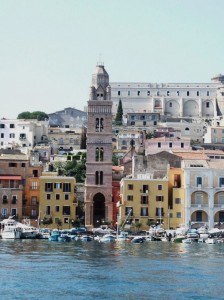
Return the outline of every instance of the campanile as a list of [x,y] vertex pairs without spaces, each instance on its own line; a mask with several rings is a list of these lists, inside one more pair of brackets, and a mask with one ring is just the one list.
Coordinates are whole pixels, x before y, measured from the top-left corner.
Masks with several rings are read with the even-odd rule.
[[85,195],[85,225],[87,228],[98,227],[106,221],[112,221],[112,112],[111,89],[109,83],[109,76],[105,69],[103,64],[99,63],[96,67],[96,71],[92,76],[92,83],[90,89],[90,94],[88,103],[87,118],[87,147],[86,170]]

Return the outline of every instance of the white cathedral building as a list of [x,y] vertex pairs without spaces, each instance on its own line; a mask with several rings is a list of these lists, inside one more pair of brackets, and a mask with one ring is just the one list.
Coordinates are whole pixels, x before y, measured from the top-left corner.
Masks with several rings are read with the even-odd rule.
[[203,118],[214,118],[224,115],[224,75],[219,74],[212,78],[211,83],[149,83],[111,82],[111,99],[113,102],[113,114],[116,114],[119,101],[120,99],[122,101],[123,111],[124,113],[141,112],[159,113],[166,116],[184,118],[182,117]]

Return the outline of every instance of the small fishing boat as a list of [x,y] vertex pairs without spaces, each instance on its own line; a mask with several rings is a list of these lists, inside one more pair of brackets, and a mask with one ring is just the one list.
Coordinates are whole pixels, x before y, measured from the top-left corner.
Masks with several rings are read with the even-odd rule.
[[59,230],[53,229],[55,230],[52,230],[50,238],[49,236],[49,241],[58,241],[58,239],[60,235],[60,234]]

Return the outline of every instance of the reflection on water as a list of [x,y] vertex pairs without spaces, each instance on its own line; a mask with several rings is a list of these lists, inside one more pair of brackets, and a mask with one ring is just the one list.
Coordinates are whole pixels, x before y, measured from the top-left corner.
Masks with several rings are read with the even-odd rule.
[[224,261],[224,244],[209,245],[205,244],[180,244],[160,242],[149,242],[141,244],[134,244],[122,242],[105,244],[96,242],[83,242],[78,241],[67,243],[50,242],[45,240],[29,240],[7,241],[0,240],[0,261],[1,265],[0,272],[1,279],[0,284],[0,291],[1,299],[78,299],[154,299],[222,299],[223,289],[222,285]]

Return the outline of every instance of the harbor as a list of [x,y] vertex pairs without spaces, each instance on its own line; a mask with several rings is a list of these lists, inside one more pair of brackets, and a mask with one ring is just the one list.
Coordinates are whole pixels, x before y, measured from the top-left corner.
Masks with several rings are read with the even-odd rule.
[[86,299],[90,300],[97,299],[179,299],[223,299],[223,257],[224,249],[223,244],[212,245],[196,243],[192,244],[153,242],[139,244],[127,243],[100,243],[96,241],[86,242],[79,240],[67,243],[53,242],[46,240],[17,239],[17,240],[0,240],[0,260],[1,264],[0,273],[1,278],[0,287],[2,299],[15,299],[19,300],[30,299],[61,299],[65,300],[76,299]]

